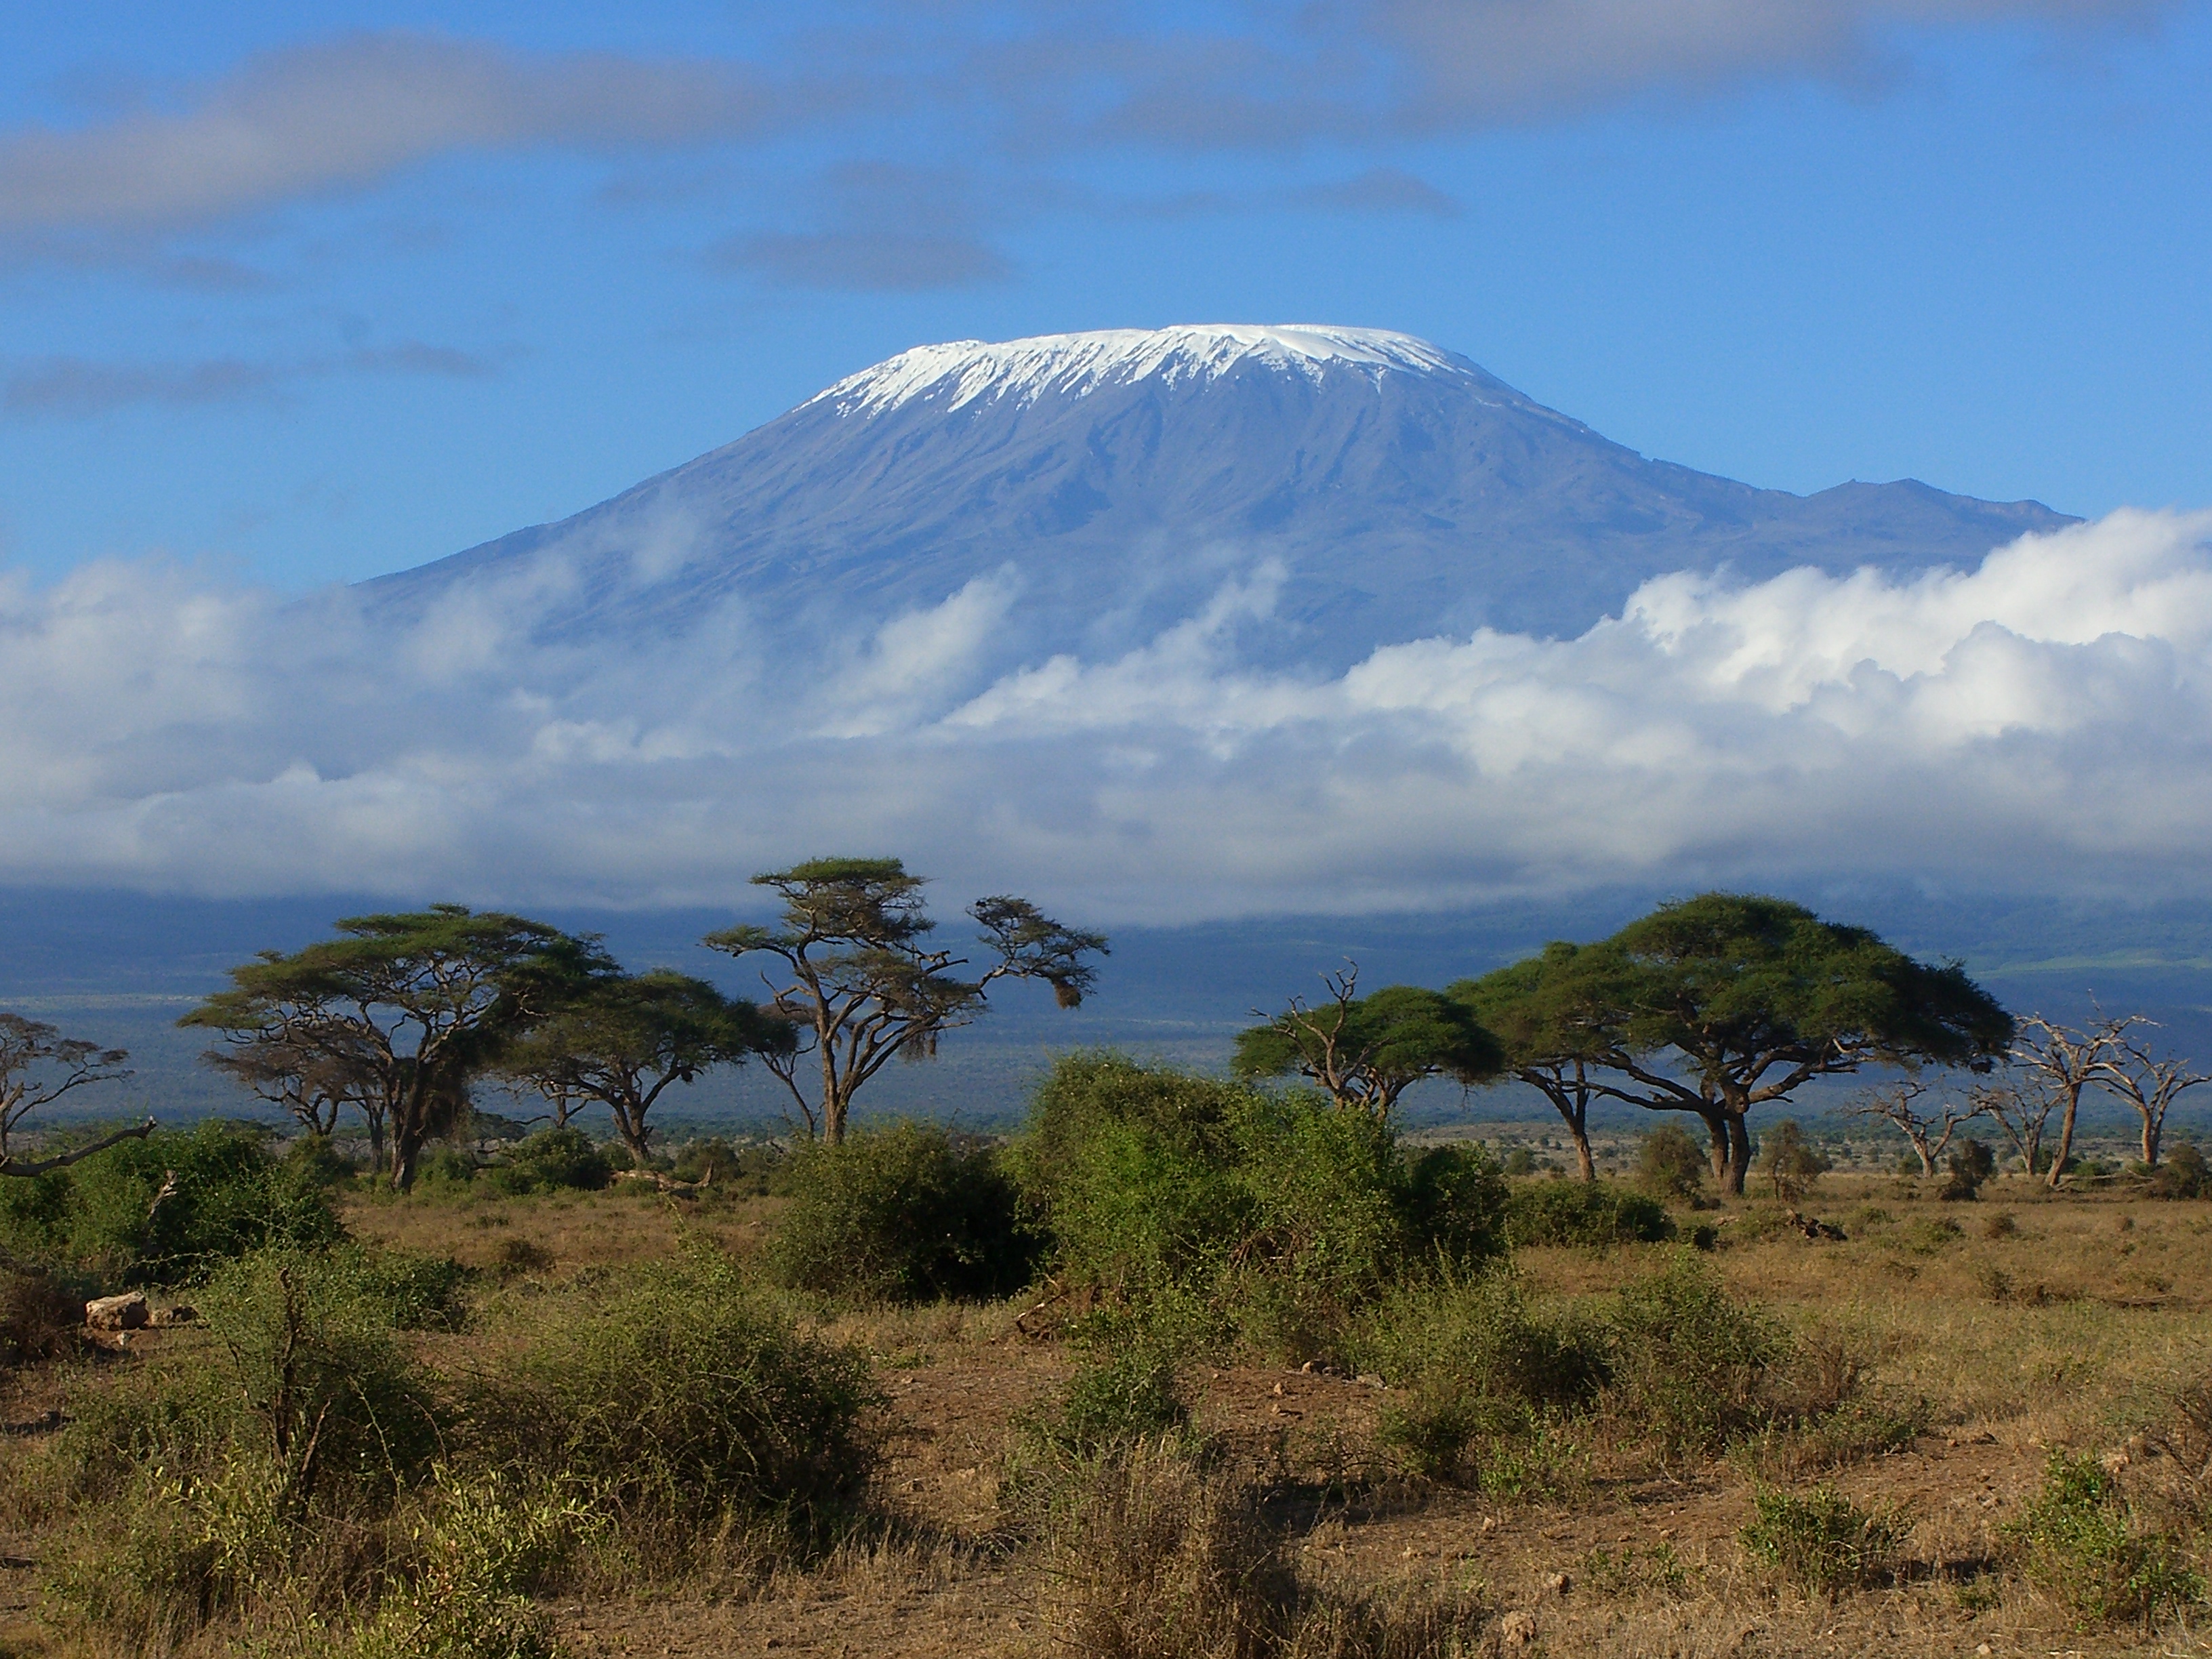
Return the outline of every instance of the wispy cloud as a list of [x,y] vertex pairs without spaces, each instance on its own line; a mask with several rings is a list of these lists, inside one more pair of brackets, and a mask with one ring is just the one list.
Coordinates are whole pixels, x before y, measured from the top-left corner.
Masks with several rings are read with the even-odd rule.
[[796,288],[870,291],[910,291],[968,286],[1006,280],[1014,269],[1006,257],[981,240],[971,237],[856,229],[805,233],[749,233],[728,238],[707,250],[702,258],[711,270],[755,274],[776,285]]
[[185,90],[173,107],[143,108],[72,129],[26,126],[0,137],[0,228],[29,231],[61,227],[171,227],[201,223],[328,192],[365,188],[407,167],[452,152],[558,146],[615,150],[739,137],[770,125],[791,98],[738,64],[646,60],[606,53],[532,54],[488,43],[422,34],[362,34],[262,54],[217,81]]
[[0,410],[21,416],[88,416],[136,405],[175,408],[271,397],[293,383],[349,372],[390,373],[469,379],[484,378],[498,373],[497,360],[483,355],[417,341],[404,341],[386,346],[358,348],[343,354],[285,360],[256,360],[231,356],[184,362],[104,362],[61,356],[17,366],[0,380]]
[[2212,517],[2129,513],[1999,550],[1978,568],[1902,580],[1799,571],[1752,586],[1684,574],[1647,583],[1621,616],[1567,641],[1490,633],[1388,645],[1334,679],[1271,672],[1238,657],[1237,618],[1272,603],[1266,569],[1232,574],[1212,599],[1134,650],[1095,659],[1021,651],[1010,571],[918,610],[810,634],[726,601],[675,634],[537,641],[534,623],[571,600],[582,569],[561,557],[455,591],[419,618],[380,622],[343,591],[299,604],[157,564],[93,566],[52,587],[0,586],[0,883],[125,884],[205,892],[434,891],[505,902],[718,902],[738,894],[751,871],[835,846],[893,850],[957,884],[1018,885],[1103,918],[1180,919],[1267,909],[1414,906],[1595,884],[1898,876],[2063,893],[2112,886],[2203,893],[2212,818]]

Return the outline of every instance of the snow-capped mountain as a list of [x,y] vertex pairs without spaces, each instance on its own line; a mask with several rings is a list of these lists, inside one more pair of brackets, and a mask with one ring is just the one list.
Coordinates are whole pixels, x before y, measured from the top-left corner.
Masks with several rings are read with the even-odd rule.
[[757,622],[812,638],[859,635],[981,583],[991,586],[1009,655],[1114,653],[1201,614],[1251,661],[1339,669],[1382,643],[1496,628],[1550,635],[1577,635],[1656,574],[1726,567],[1747,581],[1795,566],[1896,570],[1972,561],[2023,532],[2070,522],[2037,503],[1990,504],[1911,483],[1849,483],[1803,498],[1650,460],[1519,393],[1462,356],[1401,333],[1322,326],[1204,325],[921,346],[849,377],[737,441],[559,523],[533,527],[371,585],[376,605],[412,610],[462,585],[523,582],[540,633],[568,638],[672,629],[733,601]]

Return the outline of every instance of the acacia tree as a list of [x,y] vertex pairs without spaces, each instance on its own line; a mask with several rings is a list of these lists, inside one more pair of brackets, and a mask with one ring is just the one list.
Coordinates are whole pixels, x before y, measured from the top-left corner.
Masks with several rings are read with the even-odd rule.
[[690,1083],[714,1066],[741,1064],[753,1054],[789,1054],[795,1046],[795,1035],[787,1021],[765,1017],[752,1002],[726,997],[710,983],[672,970],[598,980],[508,1045],[495,1068],[502,1078],[533,1088],[556,1104],[557,1122],[564,1124],[582,1102],[609,1107],[619,1135],[641,1168],[650,1160],[648,1113],[671,1085]]
[[1960,1127],[1977,1118],[1993,1115],[1990,1095],[1976,1089],[1964,1100],[1947,1092],[1937,1095],[1934,1114],[1923,1112],[1917,1104],[1935,1086],[1923,1079],[1909,1076],[1865,1091],[1859,1098],[1844,1109],[1844,1115],[1879,1120],[1890,1123],[1905,1136],[1921,1163],[1923,1176],[1933,1178],[1942,1158]]
[[[418,1155],[431,1139],[448,1131],[467,1108],[469,1082],[492,1065],[507,1043],[618,968],[597,943],[521,917],[445,903],[421,912],[349,917],[333,925],[337,936],[285,957],[271,951],[231,971],[232,988],[210,998],[179,1023],[222,1031],[234,1054],[274,1065],[284,1060],[354,1072],[356,1093],[390,1127],[390,1184],[399,1191],[411,1187]],[[302,1076],[295,1085],[303,1095],[313,1088]]]
[[1295,997],[1282,1013],[1238,1035],[1231,1065],[1244,1078],[1281,1077],[1296,1072],[1321,1086],[1339,1107],[1359,1109],[1379,1119],[1387,1116],[1405,1089],[1422,1079],[1443,1074],[1471,1085],[1497,1075],[1504,1058],[1498,1043],[1463,1004],[1439,992],[1408,986],[1386,987],[1363,999],[1357,995],[1358,967],[1324,977],[1331,995],[1326,1002],[1314,1006]]
[[2095,1024],[2078,1031],[2037,1014],[2020,1023],[2020,1039],[2008,1052],[2023,1096],[2039,1097],[2039,1126],[2055,1109],[2060,1114],[2059,1139],[2045,1179],[2056,1190],[2064,1178],[2083,1091],[2106,1074],[2116,1048],[2136,1018],[2108,1018],[2100,1010]]
[[1600,1093],[1652,1109],[1691,1111],[1708,1126],[1716,1178],[1728,1193],[1741,1194],[1752,1157],[1747,1115],[1759,1106],[1785,1100],[1814,1077],[1855,1073],[1866,1065],[1985,1064],[2012,1039],[2013,1020],[1956,963],[1931,967],[1893,949],[1869,930],[1823,921],[1802,906],[1771,897],[1713,893],[1662,906],[1595,948],[1593,984],[1610,1010],[1618,1042],[1604,1065],[1626,1084],[1606,1083]]
[[2158,1169],[2165,1121],[2170,1108],[2181,1093],[2211,1080],[2212,1076],[2191,1073],[2186,1060],[2156,1057],[2144,1043],[2127,1035],[2127,1026],[2154,1024],[2146,1018],[2136,1017],[2120,1024],[2100,1067],[2098,1081],[2110,1092],[2130,1106],[2140,1119],[2142,1161],[2148,1171]]
[[37,1159],[18,1157],[10,1147],[10,1137],[30,1115],[76,1089],[129,1076],[122,1068],[129,1055],[121,1048],[104,1048],[86,1040],[63,1037],[56,1026],[10,1012],[0,1012],[0,1176],[33,1177],[72,1164],[126,1139],[147,1136],[155,1126],[152,1119],[67,1151]]
[[[795,1026],[798,1038],[790,1051],[761,1056],[793,1096],[811,1134],[840,1145],[854,1093],[896,1056],[915,1060],[934,1057],[942,1032],[971,1024],[987,1011],[989,985],[1003,978],[1032,979],[1049,984],[1060,1007],[1076,1007],[1095,983],[1097,968],[1085,958],[1108,953],[1103,935],[1063,927],[1023,898],[988,896],[968,907],[993,963],[978,978],[960,977],[969,959],[928,942],[935,928],[921,891],[927,878],[911,875],[896,859],[825,858],[752,878],[784,901],[781,927],[738,926],[708,935],[702,943],[737,957],[763,953],[781,959],[785,968],[775,979],[762,975],[772,994],[765,1012]],[[811,1098],[798,1077],[811,1059],[819,1072],[818,1088]]]
[[1555,940],[1540,954],[1478,978],[1457,981],[1448,989],[1502,1045],[1502,1073],[1539,1091],[1561,1117],[1575,1146],[1581,1179],[1595,1182],[1595,1164],[1587,1130],[1589,1105],[1601,1091],[1598,1068],[1622,1053],[1616,1017],[1601,992],[1601,976],[1591,974],[1581,946]]

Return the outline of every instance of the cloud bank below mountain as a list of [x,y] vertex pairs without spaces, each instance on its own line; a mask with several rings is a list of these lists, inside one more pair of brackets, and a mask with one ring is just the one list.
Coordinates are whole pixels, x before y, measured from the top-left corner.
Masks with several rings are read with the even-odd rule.
[[1235,560],[1206,603],[1129,653],[1097,659],[1036,653],[1009,672],[1006,624],[1024,577],[1012,567],[847,639],[767,628],[733,599],[655,641],[544,643],[532,623],[570,602],[577,571],[556,557],[518,575],[462,585],[405,625],[374,620],[347,589],[295,600],[162,562],[92,565],[48,587],[12,579],[0,592],[0,883],[237,896],[366,891],[513,904],[726,902],[756,870],[817,852],[894,852],[959,890],[1017,888],[1099,920],[1171,921],[1239,914],[1418,907],[1630,881],[1682,885],[1861,876],[2031,892],[2212,890],[2212,515],[2130,512],[1998,549],[1976,568],[1902,578],[1796,570],[1755,585],[1682,574],[1645,582],[1619,616],[1561,641],[1493,632],[1386,645],[1335,678],[1260,668],[1238,658],[1239,628],[1271,608],[1280,573],[1264,558]]

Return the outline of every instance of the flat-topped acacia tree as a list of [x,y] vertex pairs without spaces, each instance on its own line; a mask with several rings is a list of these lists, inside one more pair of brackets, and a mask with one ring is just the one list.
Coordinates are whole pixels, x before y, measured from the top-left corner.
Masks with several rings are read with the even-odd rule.
[[[222,1032],[229,1051],[217,1050],[218,1063],[250,1061],[263,1090],[340,1090],[389,1130],[391,1185],[400,1191],[410,1188],[420,1152],[466,1109],[469,1085],[522,1033],[620,969],[597,943],[519,916],[442,903],[424,911],[346,918],[333,925],[337,936],[288,956],[270,951],[231,971],[232,988],[209,999],[179,1023]],[[301,1070],[288,1080],[282,1073],[287,1064]]]
[[641,1169],[650,1159],[648,1114],[671,1085],[691,1083],[705,1072],[759,1054],[781,1057],[793,1052],[796,1035],[787,1021],[763,1013],[751,1001],[726,997],[704,981],[670,970],[598,979],[506,1047],[493,1067],[501,1078],[537,1089],[549,1098],[592,1103],[608,1107],[623,1141]]
[[1327,978],[1330,997],[1315,1005],[1294,998],[1283,1012],[1239,1034],[1231,1065],[1237,1076],[1255,1079],[1301,1074],[1326,1091],[1336,1104],[1386,1118],[1406,1088],[1425,1078],[1444,1076],[1471,1085],[1496,1076],[1504,1058],[1498,1043],[1463,1004],[1437,991],[1411,986],[1389,986],[1359,998],[1356,966]]
[[1447,993],[1492,1033],[1502,1049],[1499,1073],[1538,1090],[1560,1116],[1575,1146],[1581,1179],[1595,1181],[1595,1162],[1587,1131],[1589,1106],[1602,1091],[1601,1069],[1611,1057],[1625,1058],[1619,1002],[1607,994],[1607,975],[1575,944],[1554,941],[1536,956],[1447,988]]
[[[968,907],[993,963],[977,978],[959,975],[969,959],[928,943],[937,923],[927,915],[921,890],[927,878],[909,874],[897,859],[823,858],[752,878],[784,901],[781,927],[738,926],[710,934],[702,943],[737,957],[763,954],[781,959],[785,971],[768,981],[772,996],[765,1012],[796,1027],[799,1042],[787,1053],[763,1055],[791,1093],[811,1135],[841,1144],[854,1095],[896,1056],[916,1060],[934,1055],[942,1032],[973,1023],[987,1009],[989,985],[1003,978],[1034,979],[1050,984],[1060,1007],[1075,1007],[1094,986],[1097,969],[1086,958],[1108,953],[1103,935],[1063,927],[1023,898],[988,896]],[[811,1097],[798,1078],[810,1060],[819,1071],[818,1090]]]
[[1867,929],[1825,921],[1801,905],[1765,896],[1710,893],[1662,907],[1577,956],[1590,993],[1607,1009],[1615,1044],[1602,1061],[1609,1075],[1601,1094],[1650,1109],[1692,1112],[1708,1126],[1716,1176],[1726,1191],[1741,1194],[1752,1158],[1747,1115],[1759,1106],[1784,1101],[1815,1077],[1855,1073],[1866,1065],[1987,1066],[2013,1040],[2014,1019],[1955,963],[1930,966],[1904,954]]

